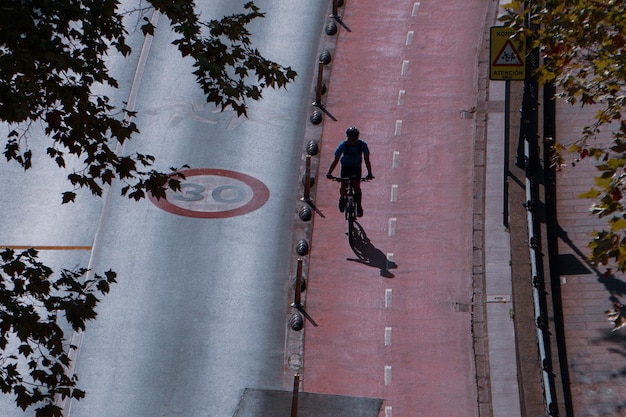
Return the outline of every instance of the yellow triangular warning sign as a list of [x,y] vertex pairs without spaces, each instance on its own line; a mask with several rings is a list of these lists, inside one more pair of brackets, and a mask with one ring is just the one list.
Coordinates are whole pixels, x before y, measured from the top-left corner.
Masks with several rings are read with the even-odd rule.
[[522,34],[518,33],[516,29],[512,28],[494,26],[490,28],[489,76],[490,80],[525,80],[525,63],[526,55],[525,40]]
[[524,62],[520,57],[518,53],[511,40],[507,40],[503,47],[497,56],[492,65],[495,66],[524,66]]

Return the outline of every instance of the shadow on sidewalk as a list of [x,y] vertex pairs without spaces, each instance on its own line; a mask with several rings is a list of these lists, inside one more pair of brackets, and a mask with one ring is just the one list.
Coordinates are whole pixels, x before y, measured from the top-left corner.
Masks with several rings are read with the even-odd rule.
[[559,255],[559,265],[560,273],[564,275],[579,275],[594,274],[598,277],[598,282],[603,284],[605,288],[610,294],[609,300],[612,302],[620,302],[619,297],[626,297],[626,282],[621,280],[616,277],[611,268],[608,268],[605,272],[601,272],[598,268],[589,261],[587,256],[571,241],[566,231],[559,226],[558,230],[560,239],[566,244],[575,252],[576,256],[568,254]]
[[[616,277],[611,268],[607,268],[605,272],[601,272],[569,238],[568,233],[559,226],[558,230],[560,239],[570,247],[577,254],[559,254],[559,273],[566,275],[580,275],[595,274],[597,277],[597,281],[603,285],[609,294],[608,298],[612,305],[610,309],[605,311],[608,320],[614,322],[614,327],[611,332],[604,336],[604,340],[624,345],[626,339],[626,335],[618,335],[614,332],[626,326],[626,316],[624,316],[623,305],[620,299],[626,297],[626,282]],[[626,356],[626,346],[622,346],[622,350],[608,349],[611,351]],[[626,376],[626,367],[619,373]]]
[[351,247],[358,259],[347,258],[347,260],[356,262],[380,269],[380,275],[386,278],[393,278],[395,275],[388,270],[397,268],[397,263],[387,259],[386,255],[380,250],[373,245],[367,236],[364,229],[359,223],[355,221],[352,236],[349,236],[349,242]]
[[606,289],[610,294],[609,300],[618,304],[620,301],[619,297],[623,297],[626,296],[626,282],[619,279],[613,274],[611,269],[608,269],[607,272],[602,275],[597,280],[604,285]]

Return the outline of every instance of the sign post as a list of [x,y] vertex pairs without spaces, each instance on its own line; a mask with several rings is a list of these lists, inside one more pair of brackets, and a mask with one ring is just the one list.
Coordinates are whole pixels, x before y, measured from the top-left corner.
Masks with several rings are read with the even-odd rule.
[[514,37],[516,33],[516,29],[501,27],[490,27],[490,55],[489,68],[490,80],[505,80],[505,94],[504,145],[503,212],[503,225],[508,228],[508,187],[509,165],[509,148],[510,80],[524,80],[526,75],[526,66],[525,62],[526,56],[526,47],[525,40],[521,37]]

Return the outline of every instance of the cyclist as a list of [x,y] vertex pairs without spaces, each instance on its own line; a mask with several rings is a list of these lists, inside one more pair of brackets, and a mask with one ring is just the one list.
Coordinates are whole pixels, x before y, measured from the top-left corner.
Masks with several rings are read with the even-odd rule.
[[[373,179],[368,147],[365,141],[359,139],[359,131],[356,127],[352,126],[346,129],[346,139],[339,144],[335,152],[335,156],[326,175],[329,180],[333,178],[332,172],[341,160],[341,178],[353,177],[352,184],[355,191],[355,200],[357,208],[357,217],[363,216],[363,209],[361,204],[362,196],[360,185],[362,160],[364,160],[368,172],[367,179]],[[341,212],[345,210],[347,183],[341,181],[340,196],[338,205]]]

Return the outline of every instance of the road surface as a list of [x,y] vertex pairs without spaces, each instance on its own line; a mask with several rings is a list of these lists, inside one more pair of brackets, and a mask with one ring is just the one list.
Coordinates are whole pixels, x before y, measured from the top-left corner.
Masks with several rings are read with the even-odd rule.
[[[2,203],[2,246],[40,246],[43,260],[55,267],[87,266],[97,273],[110,268],[118,272],[118,282],[98,309],[98,317],[83,335],[75,335],[74,342],[80,346],[76,363],[81,387],[88,392],[85,400],[64,405],[70,417],[232,416],[244,388],[283,389],[285,320],[288,311],[289,261],[292,251],[291,232],[300,160],[318,42],[328,4],[281,1],[256,1],[267,17],[251,25],[252,39],[264,56],[294,68],[300,75],[286,90],[264,92],[264,101],[250,104],[249,119],[237,118],[232,111],[221,112],[206,103],[194,79],[190,60],[184,60],[171,44],[173,33],[162,15],[149,48],[141,54],[143,38],[135,32],[132,36],[133,55],[127,60],[111,57],[111,65],[122,86],[113,97],[114,102],[133,100],[141,135],[118,150],[126,155],[137,151],[157,157],[157,170],[187,164],[194,169],[177,196],[169,195],[177,209],[148,201],[134,202],[120,196],[121,183],[115,183],[101,200],[80,192],[76,203],[61,206],[61,193],[69,188],[62,173],[42,154],[35,162],[36,166],[26,175],[15,164],[3,169],[1,191],[6,197]],[[242,11],[241,4],[225,0],[200,4],[203,19]],[[6,396],[0,404],[0,414],[9,417],[23,415]],[[30,144],[42,141],[35,127]]]

